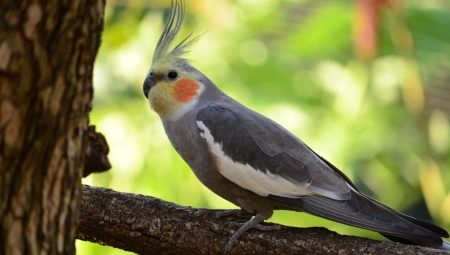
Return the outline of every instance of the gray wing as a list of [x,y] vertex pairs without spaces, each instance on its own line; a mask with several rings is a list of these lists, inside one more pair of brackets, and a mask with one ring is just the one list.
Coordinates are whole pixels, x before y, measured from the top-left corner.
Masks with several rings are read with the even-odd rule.
[[244,188],[263,196],[273,195],[293,198],[308,195],[318,195],[339,200],[350,199],[350,187],[340,175],[323,161],[301,141],[276,123],[246,108],[239,106],[231,108],[226,105],[212,105],[201,109],[197,115],[197,124],[202,135],[208,143],[209,150],[214,155],[219,166],[219,170],[224,177]]

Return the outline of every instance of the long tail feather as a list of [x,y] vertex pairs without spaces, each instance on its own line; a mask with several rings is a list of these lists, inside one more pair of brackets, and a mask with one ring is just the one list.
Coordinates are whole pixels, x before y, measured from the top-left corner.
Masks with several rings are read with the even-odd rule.
[[446,231],[430,223],[424,222],[398,212],[361,194],[356,191],[352,191],[352,198],[348,200],[335,200],[319,196],[306,196],[299,199],[293,199],[276,197],[278,201],[282,200],[283,204],[287,204],[293,209],[302,210],[312,214],[350,225],[376,231],[395,241],[439,248],[443,248],[443,241],[441,236],[448,236]]

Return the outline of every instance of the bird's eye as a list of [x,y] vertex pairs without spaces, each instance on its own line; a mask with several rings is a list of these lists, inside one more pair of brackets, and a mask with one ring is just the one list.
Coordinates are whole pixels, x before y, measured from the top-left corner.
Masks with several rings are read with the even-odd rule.
[[176,79],[178,77],[178,73],[176,71],[172,70],[167,73],[167,77],[172,80]]
[[151,77],[155,75],[153,74],[155,74],[153,70],[150,70],[149,76]]

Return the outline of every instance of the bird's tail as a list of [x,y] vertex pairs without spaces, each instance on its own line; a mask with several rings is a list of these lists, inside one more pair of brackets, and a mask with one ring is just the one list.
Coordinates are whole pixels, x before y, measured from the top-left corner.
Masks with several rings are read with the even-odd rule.
[[404,243],[414,244],[439,248],[444,248],[446,245],[441,237],[448,237],[448,233],[443,229],[430,223],[422,221],[400,213],[357,192],[352,190],[352,197],[348,200],[336,200],[320,196],[306,196],[299,199],[288,199],[282,198],[284,204],[289,204],[290,208],[304,211],[319,216],[346,224],[379,232],[391,240],[398,241]]

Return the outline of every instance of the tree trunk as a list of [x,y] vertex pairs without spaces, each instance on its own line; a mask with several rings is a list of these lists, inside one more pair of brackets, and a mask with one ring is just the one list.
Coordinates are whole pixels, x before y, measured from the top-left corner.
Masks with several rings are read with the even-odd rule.
[[42,0],[32,1],[2,0],[0,4],[0,220],[0,254],[75,254],[74,244],[77,224],[80,193],[80,180],[83,172],[88,126],[88,114],[90,110],[92,97],[92,76],[93,64],[99,45],[103,19],[104,1],[70,1]]

